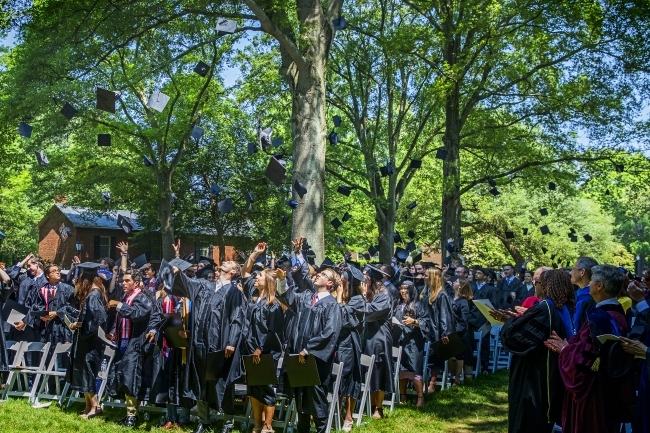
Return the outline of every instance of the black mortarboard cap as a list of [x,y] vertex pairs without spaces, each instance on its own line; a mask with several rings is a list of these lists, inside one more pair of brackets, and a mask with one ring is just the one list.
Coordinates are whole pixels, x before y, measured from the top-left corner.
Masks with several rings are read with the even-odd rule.
[[208,71],[210,68],[210,66],[202,61],[199,61],[194,68],[193,71],[203,77],[207,76]]
[[389,161],[385,166],[380,167],[380,172],[382,177],[384,177],[389,176],[393,174],[392,165]]
[[233,211],[234,209],[231,199],[231,198],[228,197],[223,200],[217,203],[218,209],[221,214],[226,214]]
[[527,235],[528,233],[528,228],[524,228],[522,229],[523,235]]
[[587,234],[586,233],[583,237],[586,242],[589,242],[593,240],[591,239],[593,239],[591,235]]
[[412,263],[414,263],[414,264],[421,261],[422,259],[422,255],[423,254],[419,253],[417,255],[413,257],[413,259]]
[[106,192],[102,192],[101,197],[102,195],[102,201],[107,204],[111,203],[110,202],[110,199],[111,195],[109,191],[104,191]]
[[252,142],[249,142],[247,145],[247,150],[249,155],[251,155],[257,152],[258,149],[256,144]]
[[403,242],[400,234],[398,233],[400,232],[395,232],[393,235],[393,239],[395,243],[401,243]]
[[416,234],[413,230],[409,230],[407,234],[410,237],[408,238],[414,239],[416,235]]
[[548,185],[548,189],[554,191],[552,190],[556,190],[556,184],[553,182],[549,182]]
[[496,187],[497,185],[495,180],[491,177],[489,178],[488,179],[488,184],[492,187]]
[[556,254],[552,254],[550,257],[551,260],[554,260],[556,256]]
[[222,190],[223,188],[217,184],[216,183],[212,183],[209,190],[210,194],[215,196],[219,194]]
[[336,218],[331,221],[331,224],[334,228],[336,231],[342,224],[342,222],[337,218]]
[[500,192],[496,187],[494,187],[489,190],[489,193],[496,197],[497,196],[501,193]]
[[78,265],[76,267],[82,270],[82,275],[84,275],[88,277],[91,277],[97,274],[97,270],[101,265],[100,263],[90,262],[85,262]]
[[545,254],[548,252],[547,248],[543,247],[541,248],[544,255]]
[[21,121],[19,124],[18,132],[18,134],[27,138],[30,138],[33,130],[32,126],[26,123]]
[[337,190],[337,192],[345,196],[350,196],[350,195],[352,188],[348,186],[342,185],[340,185]]
[[332,20],[332,23],[336,31],[337,30],[343,30],[347,28],[348,24],[344,17],[342,16],[339,17]]
[[259,127],[257,128],[258,140],[258,144],[261,150],[265,150],[268,147],[272,145],[272,138],[273,128],[270,127],[265,129]]
[[268,164],[265,175],[277,186],[281,186],[283,182],[286,175],[286,170],[285,166],[274,157],[271,157]]
[[37,151],[35,152],[38,163],[42,166],[45,167],[47,167],[49,165],[49,161],[47,157],[43,151]]
[[443,146],[442,148],[438,148],[436,151],[436,159],[445,160],[447,156],[447,151]]
[[539,212],[541,216],[547,216],[548,214],[548,212],[546,208],[543,208],[539,209]]
[[115,113],[115,105],[118,93],[98,87],[96,89],[96,97],[97,99],[96,108],[110,113]]
[[370,254],[366,253],[363,253],[362,257],[363,256],[365,260],[369,261],[371,258]]
[[368,252],[370,256],[374,256],[378,251],[374,246],[372,246],[368,248]]
[[553,269],[557,269],[558,267],[559,266],[555,263],[552,263],[552,267]]
[[133,259],[133,266],[137,269],[138,269],[145,265],[148,261],[148,260],[145,254],[143,254]]
[[340,127],[342,119],[341,118],[339,115],[335,115],[334,117],[333,115],[333,120],[335,128],[336,127]]
[[416,249],[416,245],[414,241],[412,240],[413,241],[409,241],[406,246],[406,250],[410,252],[414,251]]
[[417,206],[417,202],[415,201],[410,203],[406,206],[408,210],[412,210],[413,209]]
[[624,165],[622,164],[616,164],[615,167],[616,172],[618,172],[620,173],[624,171]]
[[328,139],[330,143],[330,144],[335,145],[338,143],[338,134],[334,131],[333,131],[328,135]]
[[282,219],[282,225],[285,226],[289,219],[289,216],[288,215],[284,215]]
[[410,166],[411,169],[420,169],[422,165],[422,160],[420,159],[411,159]]
[[216,28],[217,32],[217,36],[221,36],[234,33],[236,29],[237,25],[236,21],[223,18],[219,18],[217,22]]
[[118,215],[117,224],[118,227],[122,228],[123,231],[127,234],[131,234],[132,230],[133,230],[133,226],[131,222],[127,217],[120,215]]
[[506,231],[505,234],[506,239],[514,239],[515,237],[514,232],[510,231]]
[[571,228],[569,229],[571,233],[575,234],[575,232],[576,232],[574,228]]
[[361,282],[366,282],[365,277],[362,272],[358,267],[354,266],[350,266],[349,268],[353,279],[355,279]]
[[293,184],[293,187],[296,192],[301,199],[302,199],[307,192],[307,190],[304,185],[297,180],[295,180]]
[[193,128],[191,135],[191,139],[192,138],[196,140],[200,139],[203,135],[204,133],[204,129],[201,127],[197,125],[196,124]]
[[78,111],[69,103],[67,101],[62,108],[60,112],[65,117],[69,120],[71,120]]
[[540,227],[541,232],[543,235],[550,234],[550,231],[547,225],[545,225]]
[[571,240],[571,242],[578,242],[578,237],[575,235],[571,234],[570,236]]
[[153,161],[147,156],[145,156],[147,155],[143,156],[143,160],[142,160],[145,166],[149,167],[154,165]]
[[285,203],[292,209],[296,209],[299,204],[299,202],[295,200],[290,200]]
[[275,147],[276,148],[281,146],[284,142],[283,138],[282,137],[278,137],[274,139],[273,139],[271,143],[272,143],[273,147]]
[[157,90],[153,90],[152,94],[147,103],[147,107],[148,107],[159,112],[163,111],[170,99],[169,96]]
[[570,232],[569,233],[568,231],[567,236],[570,238],[574,236],[574,233]]
[[352,218],[352,215],[347,212],[345,212],[342,218],[342,221],[345,222],[346,222]]
[[98,146],[111,146],[111,134],[98,134]]
[[321,270],[323,268],[336,268],[336,264],[330,259],[327,257],[325,257],[325,258],[321,264],[320,266]]
[[406,249],[401,248],[397,247],[394,254],[398,262],[405,262],[408,257],[409,253]]

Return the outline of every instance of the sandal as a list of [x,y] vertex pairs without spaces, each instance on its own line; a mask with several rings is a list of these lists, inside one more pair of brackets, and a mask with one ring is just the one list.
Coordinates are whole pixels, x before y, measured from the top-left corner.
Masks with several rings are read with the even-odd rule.
[[459,386],[463,384],[459,381],[455,379],[454,379],[451,386],[453,387],[455,386]]
[[435,392],[435,384],[429,384],[428,389],[427,387],[427,391],[430,395],[431,394]]
[[95,407],[90,410],[92,411],[87,414],[86,415],[85,419],[90,419],[92,418],[103,414],[103,411],[101,407]]
[[420,408],[424,407],[424,397],[422,396],[418,396],[417,401],[416,408]]
[[84,410],[80,415],[79,413],[79,418],[81,418],[86,419],[86,418],[88,414],[92,409],[92,406],[86,406]]

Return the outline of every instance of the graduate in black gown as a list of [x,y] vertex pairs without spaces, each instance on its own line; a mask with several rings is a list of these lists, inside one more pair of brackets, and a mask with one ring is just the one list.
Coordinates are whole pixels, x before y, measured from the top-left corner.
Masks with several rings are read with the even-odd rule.
[[[232,417],[234,410],[234,382],[242,376],[240,343],[246,314],[244,294],[231,281],[240,276],[240,267],[236,262],[225,261],[218,267],[219,277],[215,283],[202,279],[192,280],[182,273],[178,273],[178,268],[174,268],[175,276],[172,294],[186,298],[192,303],[192,310],[187,353],[188,374],[184,377],[183,396],[197,402],[199,421],[194,433],[200,433],[210,428],[210,408],[222,411],[227,416]],[[224,351],[224,364],[220,366],[208,365],[208,353]],[[234,428],[234,419],[225,419],[222,429],[222,433],[228,433]],[[217,380],[207,380],[206,375],[209,368],[219,376]]]
[[[301,251],[305,238],[298,238],[293,243],[298,269],[294,274],[295,285],[287,286],[284,271],[277,270],[278,284],[278,300],[296,312],[298,325],[292,339],[291,346],[303,359],[309,355],[314,355],[321,385],[295,389],[298,418],[297,429],[299,433],[308,433],[310,429],[310,418],[313,418],[317,433],[325,433],[329,411],[329,405],[327,399],[328,389],[332,382],[332,370],[337,342],[341,327],[341,310],[336,300],[330,293],[338,288],[341,278],[337,272],[330,268],[325,269],[316,275],[313,282],[309,275],[309,267]],[[296,286],[305,288],[301,293],[296,290]]]
[[144,369],[145,357],[144,348],[146,341],[145,337],[150,317],[155,305],[153,295],[143,288],[140,275],[128,269],[122,277],[123,301],[109,300],[109,308],[117,308],[116,318],[113,329],[106,336],[118,346],[108,376],[107,389],[111,397],[125,400],[126,406],[126,416],[123,420],[123,426],[132,427],[137,423],[139,401],[148,399],[148,387],[143,385],[143,376],[150,376],[152,371]]
[[537,305],[529,309],[518,318],[513,312],[494,312],[493,317],[505,322],[501,330],[501,340],[504,348],[512,354],[508,395],[509,405],[509,433],[524,432],[552,432],[555,423],[560,424],[564,389],[558,366],[558,354],[546,347],[544,343],[554,331],[563,338],[570,337],[574,332],[569,309],[573,308],[574,292],[569,276],[563,270],[546,270],[540,278],[544,287],[543,300]]
[[471,362],[473,358],[474,344],[475,346],[473,331],[470,324],[472,304],[472,291],[470,283],[467,279],[460,277],[453,283],[454,297],[452,307],[454,314],[456,326],[455,329],[465,347],[465,351],[449,360],[450,367],[450,371],[454,373],[454,378],[452,386],[457,386],[461,384],[460,379],[466,361]]
[[400,402],[406,402],[406,389],[407,381],[411,380],[417,393],[417,400],[416,407],[420,408],[424,406],[423,386],[424,352],[425,344],[429,334],[426,307],[419,299],[418,291],[411,280],[404,280],[400,286],[399,292],[401,301],[396,307],[394,316],[397,321],[394,325],[401,330],[398,344],[402,347],[399,382],[400,392]]
[[362,284],[361,289],[367,300],[364,329],[364,354],[370,356],[375,355],[375,364],[369,382],[373,418],[378,419],[383,418],[383,403],[385,393],[394,393],[394,371],[392,355],[393,340],[392,331],[392,316],[393,302],[389,290],[382,284],[382,279],[386,274],[376,267],[368,264],[364,270],[366,278],[366,283]]
[[[443,287],[442,269],[436,268],[431,268],[427,270],[428,274],[427,281],[427,289],[422,293],[421,298],[424,304],[427,308],[427,317],[429,321],[429,339],[432,343],[441,340],[442,344],[448,344],[449,340],[448,336],[454,332],[456,327],[451,299]],[[431,378],[428,387],[428,392],[431,393],[435,392],[435,383],[439,370],[444,369],[444,361],[436,358],[436,354],[434,352],[430,358]]]
[[[9,359],[6,344],[6,335],[10,330],[10,325],[3,321],[2,325],[0,328],[0,383],[5,383],[5,374],[9,369]],[[13,291],[13,282],[10,276],[5,270],[4,265],[0,267],[0,312],[3,309],[5,301]]]
[[339,392],[340,399],[345,399],[346,412],[344,418],[343,431],[349,432],[353,425],[353,415],[357,401],[361,393],[361,385],[363,381],[363,376],[361,363],[362,345],[361,337],[363,332],[365,309],[365,301],[360,291],[361,284],[366,282],[362,271],[350,264],[348,268],[342,275],[342,283],[337,292],[337,297],[341,310],[341,329],[337,344],[336,357],[336,362],[343,362]]
[[[19,289],[16,295],[16,302],[31,310],[31,303],[35,298],[34,293],[47,283],[43,269],[43,263],[41,258],[37,256],[33,256],[27,260],[27,270],[26,275],[20,283]],[[34,342],[40,340],[39,329],[35,329],[32,325],[37,325],[34,323],[30,323],[27,316],[22,321],[14,324],[14,328],[11,334],[11,338],[15,341],[21,341]],[[26,359],[27,364],[32,366],[31,358],[31,354],[27,354]]]
[[[484,300],[488,300],[497,309],[499,296],[495,287],[489,284],[488,279],[490,271],[484,268],[478,267],[474,269],[474,278],[476,283],[472,290],[473,292],[473,299]],[[488,371],[490,355],[490,337],[489,332],[485,332],[482,339],[480,356],[481,360],[481,371]],[[479,331],[488,321],[479,310],[474,306],[470,311],[470,318],[469,320],[471,332]]]
[[86,405],[84,410],[80,417],[87,419],[99,415],[102,411],[97,398],[96,379],[100,368],[105,345],[98,335],[99,328],[104,328],[107,320],[107,301],[103,281],[96,273],[96,268],[84,268],[77,282],[75,289],[75,294],[80,306],[80,312],[78,317],[67,317],[72,323],[71,328],[75,330],[71,350],[71,361],[68,367],[66,378],[71,390],[84,393]]

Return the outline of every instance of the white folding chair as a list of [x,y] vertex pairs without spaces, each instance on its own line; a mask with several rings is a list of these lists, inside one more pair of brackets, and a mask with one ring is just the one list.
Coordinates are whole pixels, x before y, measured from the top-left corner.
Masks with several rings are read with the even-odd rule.
[[[40,408],[49,407],[52,402],[41,403],[40,399],[58,400],[61,404],[62,389],[59,378],[65,378],[67,368],[59,366],[59,356],[69,353],[71,347],[71,343],[58,343],[52,355],[47,369],[34,373],[41,374],[41,382],[39,387],[33,386],[29,402],[33,402],[32,408]],[[49,377],[54,377],[55,389],[50,391]]]
[[499,360],[501,353],[502,348],[499,335],[500,334],[501,326],[499,325],[493,325],[490,330],[490,367],[493,373],[495,373],[499,365]]
[[[9,383],[12,381],[13,377],[16,374],[11,371],[20,364],[22,357],[22,353],[23,347],[25,342],[6,341],[6,349],[10,360],[10,364],[8,365],[9,373],[5,382],[4,381],[5,390],[9,390]],[[22,390],[22,385],[21,381],[16,382],[18,390]],[[6,399],[3,391],[1,401],[5,401]]]
[[452,382],[451,377],[449,370],[449,361],[447,360],[444,364],[444,369],[437,374],[436,381],[436,385],[441,387],[441,391],[451,387]]
[[375,355],[369,356],[362,354],[360,361],[361,365],[366,368],[366,372],[364,376],[364,379],[361,385],[361,399],[358,404],[358,413],[353,413],[353,419],[356,418],[356,425],[360,427],[362,420],[364,411],[365,409],[369,417],[372,416],[370,400],[369,396],[370,392],[369,382],[371,377],[375,359]]
[[333,417],[335,417],[336,426],[336,430],[341,430],[340,419],[341,418],[340,409],[339,390],[341,378],[341,371],[342,373],[344,362],[333,364],[332,373],[335,378],[332,391],[327,397],[330,404],[328,420],[327,423],[325,433],[330,433],[332,426]]
[[401,361],[402,351],[402,346],[398,347],[392,347],[392,358],[395,359],[393,379],[394,383],[394,388],[395,392],[393,392],[389,400],[385,399],[382,403],[382,406],[389,406],[389,413],[393,411],[395,404],[399,404],[399,377]]
[[474,338],[476,345],[476,350],[474,350],[473,355],[476,359],[476,363],[472,373],[476,378],[481,372],[481,357],[482,339],[483,335],[481,331],[476,331],[472,334],[474,334]]
[[[115,348],[106,345],[104,351],[102,359],[107,358],[107,366],[105,371],[99,371],[97,377],[101,382],[97,395],[98,401],[101,403],[102,409],[105,404],[108,406],[119,406],[121,404],[107,401],[105,402],[103,398],[105,391],[108,373],[115,355]],[[75,391],[68,399],[67,407],[69,408],[73,402],[85,402],[85,398],[80,396],[78,391]],[[70,384],[66,383],[60,402],[62,404],[69,389]],[[124,408],[126,406],[122,404]]]
[[[29,383],[29,375],[34,375],[32,388],[37,388],[42,374],[37,371],[42,371],[46,362],[50,346],[50,343],[32,342],[23,342],[14,359],[14,365],[9,371],[9,375],[1,401],[6,401],[9,396],[30,398],[32,394]],[[38,366],[28,366],[26,362],[25,355],[29,354],[34,355],[41,353],[41,359]],[[19,384],[22,376],[23,384]],[[13,390],[15,384],[17,389]],[[18,379],[18,384],[15,383]]]

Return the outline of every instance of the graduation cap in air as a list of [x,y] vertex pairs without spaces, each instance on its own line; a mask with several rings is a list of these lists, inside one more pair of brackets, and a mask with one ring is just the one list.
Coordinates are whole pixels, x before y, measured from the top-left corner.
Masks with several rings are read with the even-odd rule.
[[295,200],[290,200],[285,203],[292,209],[296,209],[299,204],[299,202]]
[[347,28],[348,24],[346,20],[343,16],[340,16],[340,17],[333,19],[332,22],[333,25],[335,30],[343,30]]
[[406,250],[409,252],[416,250],[416,245],[414,241],[412,240],[408,242],[406,246]]
[[446,149],[443,147],[436,149],[436,154],[435,158],[437,159],[444,160],[446,159],[448,153]]
[[222,36],[234,33],[236,29],[237,25],[236,21],[223,18],[219,18],[217,22],[216,28],[217,32],[217,36]]
[[148,107],[161,113],[165,108],[170,99],[169,96],[157,90],[153,90],[152,94],[147,103],[147,107]]
[[408,166],[412,169],[420,169],[422,165],[422,160],[420,159],[411,159],[410,166]]
[[325,257],[325,258],[321,264],[320,267],[320,269],[327,268],[332,268],[332,269],[336,268],[336,264],[330,259],[327,257]]
[[501,193],[500,192],[496,187],[494,187],[489,190],[489,193],[496,197],[497,196]]
[[297,180],[295,180],[293,184],[293,187],[296,192],[301,199],[302,199],[307,192],[307,190],[305,186]]
[[570,232],[569,233],[568,231],[567,236],[570,238],[574,236],[574,233]]
[[133,230],[133,226],[129,218],[122,215],[118,215],[117,222],[117,226],[121,228],[127,234],[131,234],[132,230]]
[[328,141],[331,143],[329,144],[336,145],[338,142],[338,134],[334,131],[332,131],[328,136]]
[[143,156],[143,160],[142,160],[145,166],[150,167],[154,165],[153,161],[147,156],[145,156],[147,155]]
[[402,263],[405,262],[408,257],[409,253],[407,250],[399,247],[395,250],[394,256],[397,260],[397,261]]
[[190,135],[192,139],[199,140],[204,134],[204,129],[201,127],[197,125],[196,124],[193,128],[191,135]]
[[336,242],[338,243],[336,244],[342,247],[345,246],[346,241],[344,240],[346,239],[342,238],[338,237]]
[[282,137],[278,137],[274,139],[273,138],[272,143],[273,147],[275,147],[276,148],[281,146],[284,142],[283,138]]
[[217,203],[217,205],[218,209],[221,214],[226,214],[232,212],[234,209],[231,199],[228,197],[223,200]]
[[339,115],[335,115],[334,117],[333,115],[333,120],[335,128],[336,127],[340,127],[342,119],[341,118]]
[[102,192],[101,196],[102,198],[102,200],[105,204],[109,204],[110,203],[110,199],[111,195],[109,191],[105,191],[107,192]]
[[270,127],[265,129],[258,127],[257,132],[259,148],[263,151],[268,147],[272,145],[272,138],[273,128]]
[[257,152],[258,150],[258,148],[256,144],[252,142],[248,142],[247,145],[247,150],[249,155],[251,155]]
[[541,226],[540,228],[542,235],[545,235],[550,234],[550,231],[547,225],[543,225],[545,226]]
[[199,61],[194,68],[193,71],[204,78],[207,74],[210,68],[210,66],[202,61]]
[[492,187],[496,187],[497,185],[495,180],[491,177],[489,178],[488,179],[488,184]]
[[407,234],[410,239],[414,239],[416,235],[416,234],[413,230],[409,230]]
[[282,219],[282,225],[285,226],[289,219],[289,216],[288,215],[284,215]]
[[374,256],[378,251],[378,249],[373,246],[372,246],[368,248],[368,253],[370,256]]
[[624,165],[622,164],[615,164],[615,170],[620,173],[624,172]]
[[[157,278],[157,281],[162,282],[164,286],[165,290],[170,291],[172,290],[174,279],[174,273],[172,265],[164,259],[162,259],[160,267]],[[180,259],[174,259],[177,260],[182,260]],[[181,268],[177,266],[180,269]]]
[[389,176],[393,174],[393,166],[391,162],[389,160],[385,166],[380,167],[380,171],[383,178],[384,177]]
[[365,260],[369,261],[371,258],[370,254],[366,253],[363,253],[362,255]]
[[403,242],[400,234],[398,233],[400,232],[395,232],[393,235],[393,239],[395,243],[401,243]]
[[514,232],[510,231],[506,231],[505,234],[506,239],[514,239],[515,237]]
[[412,262],[414,264],[421,261],[422,259],[422,255],[423,254],[419,253],[413,257]]
[[215,196],[219,194],[223,189],[222,187],[215,183],[212,183],[209,190],[210,194]]
[[586,242],[591,242],[593,238],[592,237],[591,235],[587,234],[586,233],[583,237]]
[[145,254],[143,254],[133,259],[132,265],[137,269],[139,269],[143,266],[148,262],[148,260]]
[[96,89],[96,108],[103,111],[109,112],[114,114],[116,110],[116,102],[118,94],[119,93],[98,87]]
[[44,152],[42,151],[37,151],[35,152],[37,160],[40,166],[46,167],[49,165],[49,161]]
[[548,185],[548,189],[552,191],[556,190],[556,184],[553,182],[549,182]]
[[555,260],[556,254],[552,254],[550,257],[551,260]]
[[25,122],[20,121],[18,131],[19,135],[23,136],[27,138],[30,138],[32,133],[33,127]]
[[417,205],[417,202],[415,201],[410,203],[405,207],[409,210],[413,210]]
[[60,112],[66,119],[71,120],[78,111],[73,107],[70,103],[66,102],[60,111]]
[[523,235],[527,235],[528,233],[528,228],[524,228],[522,229]]
[[569,228],[570,232],[570,233],[575,234],[575,232],[576,232],[574,228]]
[[265,172],[266,176],[277,186],[281,186],[283,182],[286,175],[286,167],[278,160],[273,155],[270,159]]
[[86,277],[91,278],[95,275],[97,275],[97,270],[101,267],[100,263],[90,262],[85,262],[75,266],[78,268],[82,270],[82,275]]
[[541,248],[544,255],[545,254],[548,252],[547,248],[543,247]]
[[360,281],[365,283],[365,277],[362,272],[358,267],[354,266],[349,266],[350,273],[353,279]]
[[340,218],[335,218],[330,222],[331,224],[334,228],[336,231],[342,224],[342,222],[338,219]]
[[539,212],[541,216],[547,216],[548,214],[548,212],[546,208],[543,208],[539,209]]
[[571,242],[578,242],[578,237],[576,235],[572,234],[570,236]]
[[345,222],[346,222],[352,218],[352,215],[347,212],[345,212],[342,218],[342,221]]
[[111,134],[98,134],[98,146],[102,146],[106,147],[111,146]]
[[337,192],[345,196],[350,196],[352,188],[353,187],[342,185],[341,185],[337,188]]

